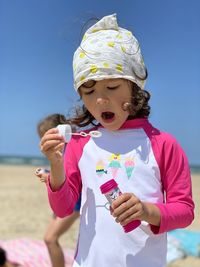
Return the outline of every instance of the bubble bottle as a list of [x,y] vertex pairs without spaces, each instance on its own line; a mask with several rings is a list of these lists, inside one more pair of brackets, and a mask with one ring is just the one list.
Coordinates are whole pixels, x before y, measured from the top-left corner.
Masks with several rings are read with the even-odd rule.
[[[100,186],[101,193],[104,194],[110,204],[111,205],[113,201],[117,199],[117,197],[121,195],[122,193],[119,188],[118,185],[114,179],[112,179],[108,181]],[[134,220],[129,223],[123,226],[124,232],[127,233],[133,230],[138,227],[141,223],[141,221],[139,220]]]

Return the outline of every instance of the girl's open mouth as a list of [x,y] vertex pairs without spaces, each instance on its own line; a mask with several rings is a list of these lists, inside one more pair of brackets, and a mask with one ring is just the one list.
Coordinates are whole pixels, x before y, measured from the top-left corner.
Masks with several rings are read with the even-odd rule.
[[101,116],[104,121],[107,122],[112,122],[114,120],[115,116],[116,115],[112,112],[102,112]]

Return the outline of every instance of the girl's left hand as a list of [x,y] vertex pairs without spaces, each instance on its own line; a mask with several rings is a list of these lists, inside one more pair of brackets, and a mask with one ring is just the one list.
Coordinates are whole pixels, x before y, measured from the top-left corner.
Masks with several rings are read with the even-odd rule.
[[124,193],[121,195],[112,203],[111,208],[111,214],[116,218],[115,220],[123,226],[130,222],[134,220],[144,220],[146,212],[145,213],[145,208],[142,202],[132,193]]
[[143,202],[132,193],[123,193],[114,201],[113,202],[111,206],[111,214],[116,218],[115,220],[123,226],[130,222],[134,220],[142,220],[148,222],[148,223],[157,226],[161,225],[160,224],[160,218],[161,216],[159,208],[154,204],[152,203]]

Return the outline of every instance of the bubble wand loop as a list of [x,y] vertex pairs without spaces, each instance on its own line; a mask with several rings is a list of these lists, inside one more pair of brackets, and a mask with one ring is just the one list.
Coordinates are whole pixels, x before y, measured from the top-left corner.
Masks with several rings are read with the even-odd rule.
[[94,138],[97,138],[102,136],[102,133],[99,131],[93,130],[95,131],[90,131],[89,133],[83,132],[84,131],[77,133],[73,133],[72,130],[71,126],[68,124],[62,124],[64,125],[59,125],[56,127],[58,130],[60,135],[61,135],[65,138],[65,142],[69,142],[71,138],[72,135],[80,136],[85,137],[90,136]]
[[103,136],[102,135],[102,133],[98,131],[91,131],[88,133],[83,132],[77,133],[71,133],[71,135],[78,135],[84,137],[90,136],[96,138]]

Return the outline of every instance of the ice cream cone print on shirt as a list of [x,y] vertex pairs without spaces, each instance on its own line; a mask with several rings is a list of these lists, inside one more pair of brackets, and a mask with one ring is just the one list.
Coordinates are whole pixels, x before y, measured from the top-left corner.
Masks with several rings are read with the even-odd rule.
[[96,168],[96,173],[100,178],[103,174],[107,174],[107,170],[105,170],[104,162],[101,160],[100,159],[97,163]]
[[121,168],[120,161],[120,154],[112,154],[110,158],[109,159],[110,162],[108,166],[110,168],[112,175],[113,179],[115,179],[117,175],[119,168]]
[[134,168],[135,166],[134,160],[131,158],[126,158],[125,161],[124,166],[125,164],[126,173],[128,177],[129,180],[131,176]]

